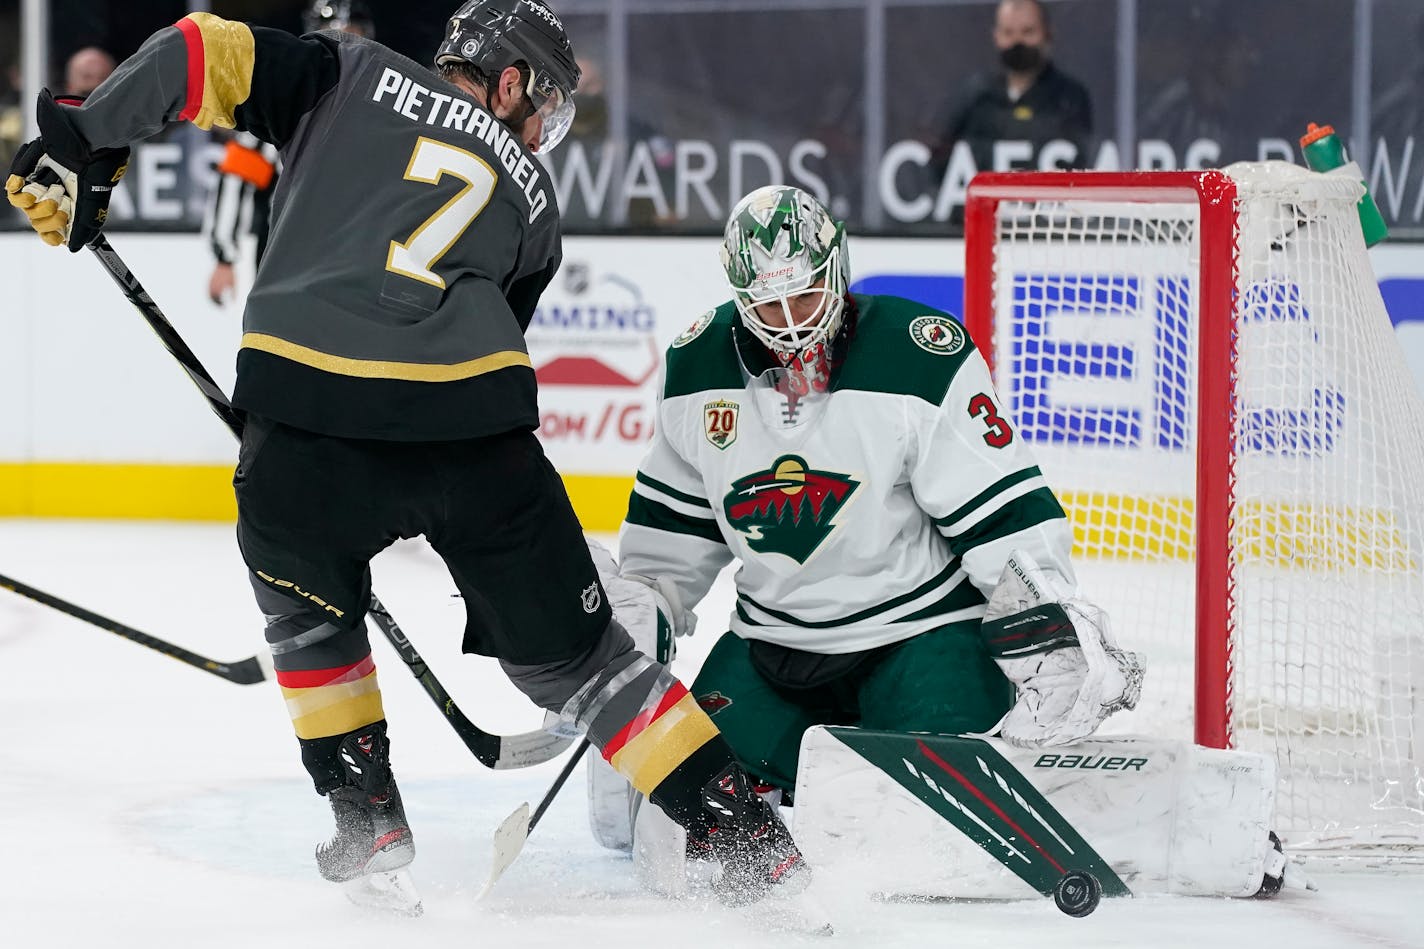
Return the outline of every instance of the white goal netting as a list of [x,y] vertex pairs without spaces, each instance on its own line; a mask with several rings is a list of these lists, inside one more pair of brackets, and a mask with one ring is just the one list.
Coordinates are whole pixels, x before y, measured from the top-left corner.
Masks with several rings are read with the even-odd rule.
[[997,176],[970,195],[992,214],[970,219],[970,253],[966,318],[978,338],[991,332],[996,383],[1074,522],[1077,558],[1085,591],[1108,610],[1121,643],[1149,654],[1142,706],[1113,729],[1183,737],[1219,734],[1238,747],[1275,755],[1281,776],[1277,826],[1290,847],[1424,855],[1424,463],[1424,411],[1379,294],[1356,219],[1357,183],[1279,163],[1235,165],[1222,175],[1033,175],[1018,196],[1015,176]]

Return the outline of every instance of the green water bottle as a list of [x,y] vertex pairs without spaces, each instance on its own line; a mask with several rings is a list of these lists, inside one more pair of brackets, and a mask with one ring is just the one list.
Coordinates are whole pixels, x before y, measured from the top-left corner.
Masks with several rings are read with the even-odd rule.
[[[1364,184],[1364,174],[1356,162],[1348,161],[1343,144],[1332,126],[1310,123],[1306,135],[1300,138],[1300,144],[1307,166],[1315,172],[1349,175]],[[1357,207],[1366,245],[1373,246],[1385,238],[1388,232],[1387,226],[1366,184],[1366,190]]]

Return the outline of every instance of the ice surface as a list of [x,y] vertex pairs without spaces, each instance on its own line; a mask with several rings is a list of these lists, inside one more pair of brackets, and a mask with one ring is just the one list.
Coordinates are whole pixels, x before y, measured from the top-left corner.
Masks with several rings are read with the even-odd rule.
[[[832,940],[772,933],[728,909],[662,900],[639,892],[627,859],[596,846],[587,829],[582,769],[574,775],[488,900],[473,902],[488,871],[492,830],[522,801],[538,803],[561,762],[517,772],[488,772],[470,756],[384,641],[374,642],[398,771],[418,847],[413,872],[427,911],[416,921],[362,915],[316,873],[311,849],[329,830],[329,814],[306,780],[280,697],[271,683],[238,687],[15,595],[0,590],[0,947],[370,947],[416,946],[567,949],[572,946],[742,947],[806,943],[844,947],[1139,947],[1424,947],[1424,873],[1315,871],[1320,893],[1290,893],[1272,902],[1155,898],[1108,902],[1086,920],[1069,919],[1047,902],[911,904],[872,901],[852,893],[822,893],[838,932]],[[0,520],[0,572],[218,660],[242,659],[263,649],[261,626],[229,526]],[[463,611],[445,571],[423,543],[401,543],[376,560],[376,589],[466,714],[488,729],[511,732],[537,727],[542,716],[508,685],[492,661],[457,654]],[[677,670],[689,682],[731,606],[726,577],[700,610],[702,633],[682,643]]]

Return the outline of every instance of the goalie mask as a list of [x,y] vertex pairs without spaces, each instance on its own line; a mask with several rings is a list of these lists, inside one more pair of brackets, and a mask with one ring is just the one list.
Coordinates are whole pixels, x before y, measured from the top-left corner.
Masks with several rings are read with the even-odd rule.
[[539,0],[470,0],[460,6],[450,18],[444,39],[435,56],[436,67],[465,61],[496,77],[506,68],[521,62],[529,67],[529,76],[525,92],[535,113],[540,117],[542,131],[537,151],[546,152],[557,146],[572,125],[576,107],[572,98],[582,74],[561,21]]
[[849,271],[844,226],[832,218],[826,208],[809,193],[791,186],[777,185],[756,189],[735,206],[726,225],[721,253],[723,265],[742,321],[748,330],[785,363],[810,347],[832,342],[841,326]]

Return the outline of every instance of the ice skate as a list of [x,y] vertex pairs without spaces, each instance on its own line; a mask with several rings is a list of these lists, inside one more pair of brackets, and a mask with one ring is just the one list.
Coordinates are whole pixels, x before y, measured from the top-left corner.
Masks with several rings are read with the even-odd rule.
[[349,735],[343,740],[338,753],[348,782],[327,792],[336,825],[334,837],[316,848],[317,867],[325,879],[342,884],[348,898],[362,906],[416,916],[423,910],[406,867],[412,862],[416,851],[399,790],[389,767],[389,745],[383,725]]
[[770,803],[757,793],[746,773],[734,764],[704,788],[703,801],[710,823],[702,834],[689,833],[688,855],[708,857],[720,864],[720,874],[713,879],[713,889],[719,900],[730,906],[743,906],[758,902],[774,890],[784,895],[802,892],[811,880],[810,870],[790,834]]

